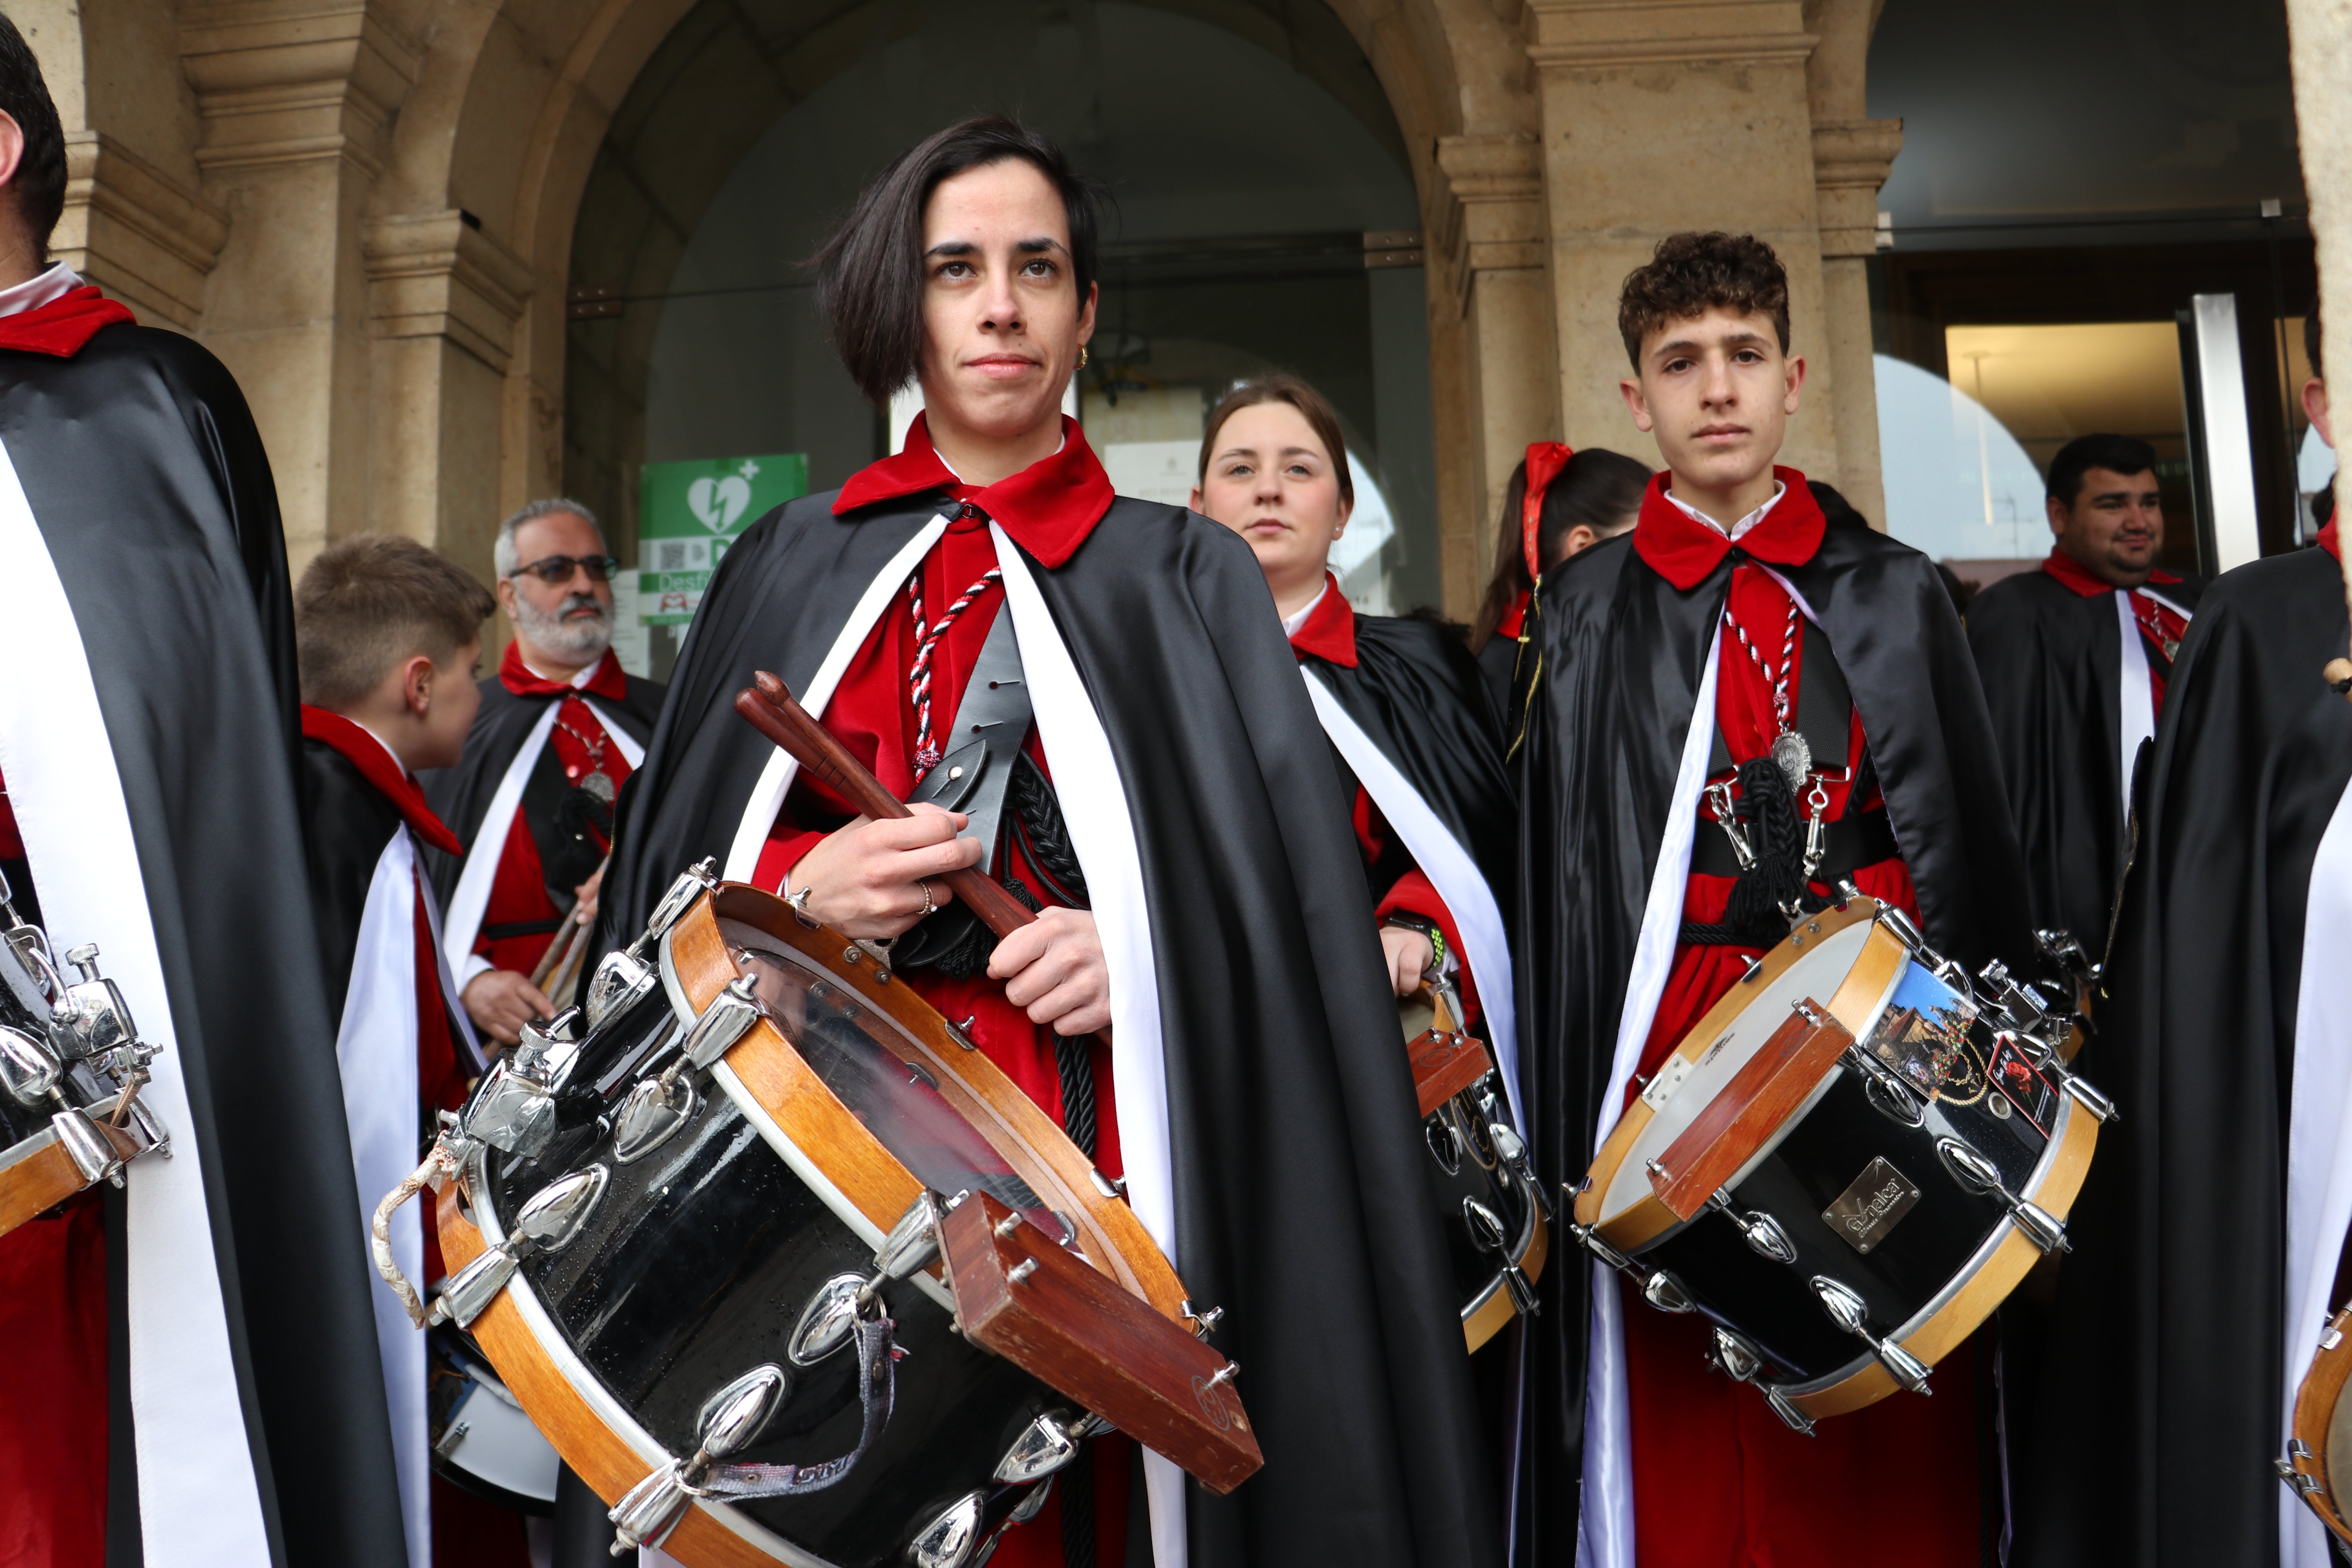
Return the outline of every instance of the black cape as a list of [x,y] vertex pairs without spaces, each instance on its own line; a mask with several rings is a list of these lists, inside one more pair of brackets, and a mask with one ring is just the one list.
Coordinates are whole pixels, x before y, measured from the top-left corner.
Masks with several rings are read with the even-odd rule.
[[[1064,566],[1031,572],[1103,723],[1137,831],[1162,1016],[1181,1265],[1192,1299],[1228,1309],[1214,1342],[1247,1370],[1246,1397],[1266,1468],[1226,1499],[1188,1487],[1191,1560],[1202,1568],[1343,1560],[1352,1568],[1499,1563],[1498,1494],[1482,1454],[1461,1334],[1393,1006],[1362,900],[1364,879],[1329,756],[1254,555],[1230,531],[1178,509],[1120,498]],[[771,747],[732,712],[731,699],[763,668],[802,690],[874,577],[938,510],[919,497],[834,516],[830,494],[793,501],[748,530],[715,574],[680,659],[646,763],[625,788],[620,835],[604,897],[606,932],[634,933],[669,879],[701,856],[725,857]]]
[[[125,795],[194,1123],[171,1129],[175,1142],[200,1148],[229,1332],[276,1563],[404,1568],[384,1399],[373,1343],[366,1258],[329,1011],[311,927],[298,802],[297,673],[288,569],[272,474],[245,401],[226,370],[188,337],[120,324],[104,328],[72,359],[0,351],[0,434],[73,609]],[[117,1334],[110,1563],[138,1561],[135,1471]]]
[[2106,981],[2106,1019],[2077,1065],[2119,1103],[2069,1221],[2074,1247],[2060,1271],[2049,1351],[2028,1416],[2012,1440],[2019,1565],[2275,1563],[2280,1482],[2269,1467],[2280,1449],[2285,1134],[2308,879],[2318,841],[2352,772],[2352,709],[2321,682],[2324,663],[2347,652],[2347,604],[2336,560],[2314,549],[2245,565],[2211,584],[2179,655],[2141,798],[2139,843]]
[[386,847],[404,823],[397,806],[364,777],[356,765],[322,741],[305,739],[301,744],[305,793],[307,865],[317,937],[332,1017],[340,1027],[358,952],[359,936],[371,884]]
[[[1556,1185],[1580,1183],[1594,1154],[1593,1127],[1609,1079],[1633,961],[1709,651],[1739,549],[1685,594],[1639,557],[1630,533],[1592,546],[1548,576],[1532,609],[1539,662],[1517,747],[1524,857],[1518,918],[1522,1069],[1539,1177]],[[2030,974],[2032,944],[2021,898],[2022,868],[1998,773],[1990,721],[1958,619],[1932,562],[1906,546],[1868,530],[1830,527],[1811,562],[1774,569],[1799,592],[1826,634],[1861,717],[1893,826],[1916,887],[1927,941],[1974,968],[1997,956]],[[1542,1313],[1530,1323],[1518,1561],[1546,1564],[1573,1561],[1580,1504],[1591,1270],[1568,1256],[1541,1279]]]
[[[1999,745],[2003,776],[2025,858],[2032,912],[2036,926],[2065,928],[2095,960],[2105,951],[2126,853],[2126,827],[2119,739],[2120,627],[2112,593],[2084,596],[2045,572],[2032,569],[2003,579],[1979,593],[1968,610],[1968,631]],[[2200,579],[2155,585],[2163,597],[2193,613],[2205,585]]]
[[[1483,671],[1455,637],[1441,626],[1417,618],[1357,616],[1353,624],[1358,663],[1351,668],[1309,654],[1305,662],[1470,856],[1508,922],[1516,879],[1516,806]],[[1345,805],[1352,810],[1354,792],[1342,783]]]
[[[426,771],[419,775],[428,804],[470,853],[479,835],[491,800],[540,717],[556,697],[515,695],[494,675],[478,682],[482,700],[467,739],[462,761],[451,768]],[[667,689],[662,684],[627,676],[625,699],[619,703],[595,697],[596,709],[641,746],[648,742]],[[466,861],[426,846],[422,851],[434,892],[446,911]],[[554,767],[551,748],[543,747],[537,767]],[[572,887],[584,877],[565,886],[556,904],[562,909]],[[534,813],[532,825],[536,833],[541,827]]]

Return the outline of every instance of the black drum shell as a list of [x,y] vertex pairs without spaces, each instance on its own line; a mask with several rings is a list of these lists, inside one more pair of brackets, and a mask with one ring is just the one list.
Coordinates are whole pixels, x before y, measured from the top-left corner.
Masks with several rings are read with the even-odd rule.
[[[2020,1111],[2000,1118],[1987,1109],[1998,1088],[1969,1105],[1931,1100],[1920,1127],[1911,1128],[1877,1109],[1854,1068],[1841,1068],[1835,1079],[1766,1157],[1724,1194],[1738,1210],[1766,1213],[1778,1222],[1799,1255],[1787,1265],[1755,1252],[1728,1216],[1709,1210],[1631,1252],[1642,1271],[1661,1268],[1675,1276],[1706,1317],[1748,1338],[1772,1364],[1771,1382],[1805,1385],[1859,1370],[1873,1358],[1866,1346],[1830,1321],[1808,1282],[1817,1274],[1835,1279],[1862,1296],[1873,1331],[1890,1337],[1958,1281],[2003,1226],[2007,1212],[1996,1196],[1976,1194],[1954,1178],[1937,1149],[1939,1137],[1958,1138],[1990,1161],[2012,1192],[2026,1192],[2050,1140]],[[1918,1190],[1917,1202],[1864,1255],[1823,1218],[1823,1212],[1875,1159],[1884,1158]]]
[[[1526,1226],[1532,1198],[1508,1174],[1483,1131],[1487,1117],[1475,1089],[1454,1097],[1423,1120],[1423,1139],[1429,1153],[1428,1172],[1443,1221],[1455,1287],[1465,1318],[1498,1282],[1504,1258],[1477,1244],[1465,1205],[1475,1201],[1491,1210],[1502,1221],[1506,1247],[1516,1248]],[[1509,1113],[1500,1100],[1499,1086],[1491,1075],[1479,1086],[1487,1090],[1495,1115],[1508,1122]],[[1455,1154],[1450,1164],[1444,1154],[1449,1149]]]
[[[667,1049],[668,1005],[659,990],[598,1037],[570,1075],[564,1129],[535,1162],[492,1157],[491,1203],[504,1223],[528,1197],[562,1173],[603,1163],[611,1181],[584,1229],[561,1252],[528,1258],[520,1272],[583,1367],[672,1455],[696,1450],[698,1413],[712,1393],[753,1367],[772,1362],[791,1375],[791,1393],[758,1443],[736,1458],[764,1463],[809,1463],[854,1449],[861,1425],[855,1352],[845,1347],[813,1367],[794,1366],[785,1348],[809,1299],[834,1275],[870,1273],[874,1249],[797,1176],[715,1082],[707,1083],[700,1108],[669,1141],[631,1164],[620,1164],[587,1096],[615,1105],[652,1044]],[[1013,1439],[1042,1411],[1069,1405],[1012,1363],[971,1347],[952,1330],[950,1315],[910,1282],[884,1288],[900,1361],[892,1418],[858,1466],[832,1488],[808,1495],[731,1505],[808,1553],[842,1568],[876,1568],[898,1562],[915,1531],[965,1491],[984,1488]]]

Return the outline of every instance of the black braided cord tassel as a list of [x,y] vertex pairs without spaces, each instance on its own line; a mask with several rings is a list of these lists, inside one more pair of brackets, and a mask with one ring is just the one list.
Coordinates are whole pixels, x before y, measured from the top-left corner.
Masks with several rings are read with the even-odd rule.
[[1097,1103],[1091,1053],[1093,1036],[1068,1037],[1056,1035],[1055,1041],[1062,1096],[1064,1128],[1070,1139],[1089,1160],[1095,1157],[1097,1142]]
[[1826,902],[1809,889],[1804,874],[1805,824],[1800,819],[1789,781],[1769,754],[1739,764],[1740,797],[1735,807],[1756,855],[1756,864],[1737,879],[1721,921],[1714,924],[1685,923],[1680,940],[1690,944],[1774,947],[1786,938],[1790,928],[1787,907],[1817,911]]

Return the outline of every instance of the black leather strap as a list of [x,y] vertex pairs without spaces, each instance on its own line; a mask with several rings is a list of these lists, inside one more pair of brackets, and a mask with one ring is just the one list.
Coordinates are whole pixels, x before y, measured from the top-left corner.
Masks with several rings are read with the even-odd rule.
[[[1899,848],[1884,809],[1860,813],[1826,824],[1824,859],[1812,877],[1815,881],[1832,883],[1859,868],[1897,856]],[[1738,877],[1740,868],[1727,834],[1703,810],[1698,815],[1690,869],[1693,873],[1724,877]]]

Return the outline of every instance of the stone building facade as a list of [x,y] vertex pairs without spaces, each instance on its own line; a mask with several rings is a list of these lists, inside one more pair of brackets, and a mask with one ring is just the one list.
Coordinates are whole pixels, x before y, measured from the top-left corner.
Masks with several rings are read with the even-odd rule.
[[[632,93],[693,0],[13,0],[9,9],[41,58],[68,129],[71,184],[55,252],[152,321],[192,332],[242,381],[269,447],[297,567],[331,538],[392,530],[434,543],[487,577],[496,519],[520,501],[563,488],[566,319],[583,191]],[[1864,58],[1882,0],[1327,0],[1374,70],[1408,149],[1423,220],[1443,573],[1447,607],[1465,615],[1482,585],[1503,487],[1525,442],[1633,443],[1615,387],[1625,363],[1613,322],[1618,282],[1663,234],[1691,226],[1750,229],[1770,239],[1790,268],[1796,337],[1812,375],[1789,459],[1881,515],[1865,262],[1873,248],[1876,194],[1900,142],[1900,123],[1865,117]],[[877,0],[811,0],[791,61],[751,59],[789,100]],[[723,175],[724,144],[639,147],[635,164],[657,193],[706,191]],[[1263,22],[1259,0],[1151,0],[1245,32]]]

